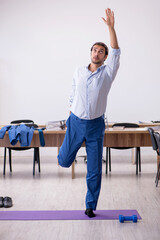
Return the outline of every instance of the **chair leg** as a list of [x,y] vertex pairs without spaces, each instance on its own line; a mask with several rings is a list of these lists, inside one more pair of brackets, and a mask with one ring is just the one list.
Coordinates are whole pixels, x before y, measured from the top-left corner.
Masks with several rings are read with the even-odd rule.
[[6,146],[4,149],[4,164],[3,171],[3,175],[5,175],[6,162]]
[[35,167],[36,161],[38,163],[38,167],[39,173],[41,171],[40,168],[40,161],[39,148],[35,147],[37,148],[34,148],[34,153],[33,166],[33,177],[35,174]]
[[38,165],[39,173],[41,171],[40,168],[40,161],[39,148],[37,148],[37,157]]
[[106,175],[108,172],[108,164],[109,166],[109,170],[111,173],[111,152],[110,147],[106,147]]
[[109,170],[111,173],[111,148],[109,148]]
[[155,177],[156,188],[158,186],[158,182],[160,173],[160,161],[157,167],[156,179]]
[[158,185],[158,172],[156,175],[156,179],[155,184],[156,182],[156,188]]
[[158,177],[156,172],[155,184],[157,181],[157,177]]
[[108,147],[106,147],[106,175],[108,172]]
[[138,175],[138,149],[136,147],[136,175]]
[[141,158],[140,147],[138,147],[138,153],[139,165],[139,172],[141,172]]
[[9,160],[10,172],[12,172],[12,162],[11,153],[11,149],[9,147],[8,151],[9,149]]
[[155,182],[157,185],[158,176],[160,165],[160,163],[159,163],[156,175]]
[[159,164],[156,176],[156,188],[158,185],[158,183],[160,175],[160,162]]

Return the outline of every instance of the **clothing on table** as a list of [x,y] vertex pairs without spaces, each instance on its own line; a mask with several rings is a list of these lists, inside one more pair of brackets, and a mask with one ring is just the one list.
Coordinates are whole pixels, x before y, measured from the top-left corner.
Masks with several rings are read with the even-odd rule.
[[7,130],[8,132],[10,142],[13,146],[17,144],[18,140],[20,143],[21,147],[26,147],[30,146],[33,136],[34,130],[38,130],[39,131],[39,135],[41,146],[45,146],[45,143],[43,134],[42,130],[44,130],[44,128],[40,129],[34,128],[32,125],[31,127],[24,125],[26,124],[23,124],[19,125],[8,125],[3,127],[0,131],[0,139],[3,139],[6,132]]
[[74,74],[72,85],[72,93],[70,97],[70,107],[71,105],[70,111],[80,118],[83,119],[93,119],[97,118],[101,116],[105,113],[107,104],[107,98],[110,88],[118,70],[119,66],[120,53],[120,49],[116,49],[110,48],[108,58],[107,56],[106,64],[99,67],[96,72],[91,72],[88,68],[88,66],[84,67],[77,68]]
[[12,145],[16,145],[19,140],[21,147],[25,147],[30,145],[31,143],[34,131],[34,127],[29,127],[24,124],[20,124],[22,125],[10,125],[3,127],[0,131],[0,138],[3,138],[7,130],[8,132],[10,142]]
[[86,208],[92,208],[94,211],[96,208],[98,199],[101,185],[102,163],[102,157],[103,143],[105,126],[104,122],[104,118],[103,116],[93,120],[86,120],[76,117],[72,112],[66,123],[67,129],[64,140],[59,152],[58,158],[59,164],[63,167],[70,167],[75,159],[77,152],[81,146],[83,142],[85,142],[87,154],[87,178],[86,176],[87,183],[86,206]]
[[0,129],[0,139],[3,139],[6,132],[7,130],[8,132],[8,130],[11,126],[12,125],[8,125],[3,127]]

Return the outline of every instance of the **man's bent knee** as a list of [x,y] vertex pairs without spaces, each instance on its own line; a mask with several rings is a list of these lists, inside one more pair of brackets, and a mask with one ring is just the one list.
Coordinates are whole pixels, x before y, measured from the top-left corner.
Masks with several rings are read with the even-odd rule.
[[[61,167],[69,168],[71,166],[73,161],[70,160],[71,159],[63,158],[62,156],[60,156],[60,153],[57,158],[58,158],[58,162]],[[70,161],[69,160],[70,160]]]

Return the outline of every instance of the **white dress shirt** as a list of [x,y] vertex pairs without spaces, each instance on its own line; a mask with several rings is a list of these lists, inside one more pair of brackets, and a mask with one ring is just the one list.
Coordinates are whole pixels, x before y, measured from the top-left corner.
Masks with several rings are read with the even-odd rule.
[[72,83],[72,92],[70,98],[70,111],[78,117],[82,119],[93,119],[97,118],[101,116],[105,113],[107,104],[107,97],[113,81],[117,73],[119,66],[120,53],[120,49],[116,49],[110,48],[108,58],[107,56],[106,64],[99,67],[96,72],[91,72],[88,68],[88,66],[82,67],[77,68],[75,71]]

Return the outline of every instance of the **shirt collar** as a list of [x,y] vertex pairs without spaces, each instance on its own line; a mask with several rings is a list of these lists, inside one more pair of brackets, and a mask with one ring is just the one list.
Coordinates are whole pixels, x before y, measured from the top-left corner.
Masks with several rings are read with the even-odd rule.
[[[98,72],[104,68],[106,66],[104,64],[102,65],[98,68],[96,72]],[[90,64],[86,66],[86,68],[90,73],[89,67]]]

